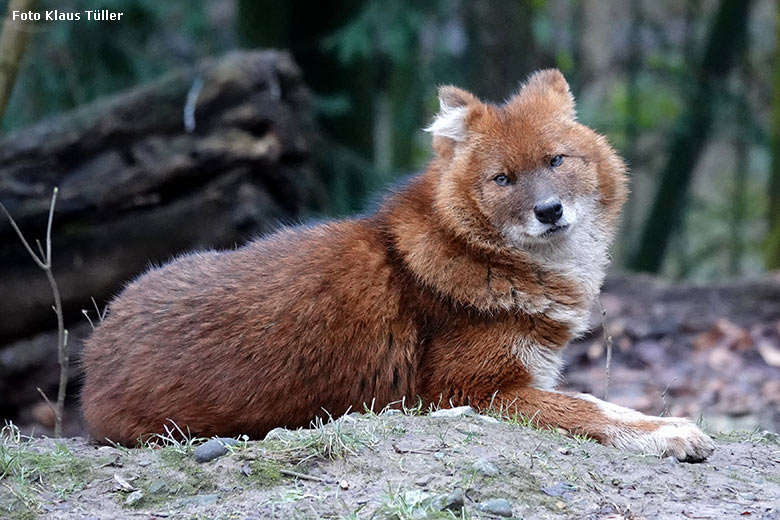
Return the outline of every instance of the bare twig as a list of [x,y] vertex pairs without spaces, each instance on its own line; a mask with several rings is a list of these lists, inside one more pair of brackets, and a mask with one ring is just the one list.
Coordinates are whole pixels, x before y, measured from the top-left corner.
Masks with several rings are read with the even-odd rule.
[[399,454],[427,454],[434,453],[439,450],[433,449],[403,449],[399,447],[396,443],[392,443],[392,446],[395,452]]
[[[97,315],[98,321],[100,324],[104,321],[108,308],[107,306],[101,311],[93,296],[91,298],[92,302]],[[86,309],[82,309],[81,311],[89,323],[93,331],[96,329],[95,325],[89,315],[89,311]]]
[[45,402],[49,407],[52,411],[56,418],[57,411],[55,406],[49,399],[40,387],[36,387],[36,389],[43,398]]
[[[65,328],[61,299],[57,284],[52,271],[51,240],[51,233],[58,190],[56,186],[53,190],[48,219],[45,242],[45,248],[36,240],[40,255],[36,254],[22,233],[17,224],[4,205],[0,202],[0,208],[7,218],[23,245],[37,265],[43,270],[51,287],[54,299],[54,311],[57,317],[58,331],[58,358],[60,366],[60,372],[59,385],[56,405],[53,409],[55,414],[55,437],[62,437],[62,419],[68,379],[69,356],[68,343],[68,332]],[[44,399],[51,406],[50,402],[44,394]]]
[[601,312],[602,326],[606,349],[605,378],[605,383],[604,400],[608,400],[609,396],[610,370],[611,368],[612,350],[613,342],[612,337],[608,334],[606,318],[606,311],[599,296],[598,300]]
[[280,469],[280,474],[296,478],[303,480],[307,480],[317,482],[327,482],[326,480],[319,477],[298,472],[286,469]]

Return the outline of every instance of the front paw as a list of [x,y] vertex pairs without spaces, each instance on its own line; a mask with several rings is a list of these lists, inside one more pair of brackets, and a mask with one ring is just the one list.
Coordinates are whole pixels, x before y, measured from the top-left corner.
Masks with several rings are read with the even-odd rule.
[[610,443],[618,447],[639,453],[656,455],[663,457],[674,457],[680,461],[697,462],[704,460],[714,451],[714,444],[709,436],[702,431],[690,420],[682,418],[654,418],[650,420],[632,424],[617,429],[611,436]]
[[665,418],[656,431],[650,433],[655,439],[659,446],[663,448],[661,455],[674,457],[681,461],[692,462],[698,462],[707,458],[714,450],[714,444],[711,438],[688,419],[674,418]]

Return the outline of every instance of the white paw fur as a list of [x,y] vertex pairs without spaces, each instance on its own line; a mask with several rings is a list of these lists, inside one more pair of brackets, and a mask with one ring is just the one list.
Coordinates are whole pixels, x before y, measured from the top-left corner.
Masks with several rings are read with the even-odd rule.
[[[694,462],[706,459],[714,450],[714,444],[709,436],[702,431],[689,419],[672,417],[654,417],[645,415],[630,409],[606,402],[587,394],[576,394],[578,398],[594,402],[611,422],[604,427],[609,445],[637,453],[674,457],[682,461]],[[637,422],[656,424],[657,428],[651,432],[630,425]]]

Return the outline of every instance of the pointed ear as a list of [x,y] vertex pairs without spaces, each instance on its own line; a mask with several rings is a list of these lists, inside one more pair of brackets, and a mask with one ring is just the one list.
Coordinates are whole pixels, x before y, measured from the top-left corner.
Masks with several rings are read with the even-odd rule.
[[517,101],[521,102],[524,100],[539,102],[547,101],[553,103],[554,108],[560,111],[572,119],[576,119],[575,101],[568,84],[562,73],[556,69],[548,69],[534,72],[521,87],[517,95],[510,100],[510,105]]
[[466,140],[468,125],[467,118],[470,106],[481,103],[475,96],[466,91],[453,86],[441,86],[438,91],[440,110],[434,120],[425,130],[433,134],[434,138],[439,137],[461,142]]

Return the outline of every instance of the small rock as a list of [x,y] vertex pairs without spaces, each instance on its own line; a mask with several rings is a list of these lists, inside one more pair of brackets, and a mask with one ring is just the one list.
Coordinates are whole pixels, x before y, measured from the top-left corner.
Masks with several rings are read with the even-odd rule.
[[493,499],[481,503],[476,506],[481,511],[491,514],[504,517],[512,517],[512,511],[510,503],[505,499]]
[[195,451],[195,460],[200,463],[211,461],[228,453],[228,449],[227,446],[234,446],[238,444],[238,440],[227,438],[214,438],[199,446]]
[[444,459],[445,458],[445,454],[441,452],[437,452],[432,456],[438,460],[440,461]]
[[350,486],[348,481],[344,480],[341,480],[339,483],[339,487],[343,490],[348,490]]
[[570,454],[570,450],[569,449],[564,447],[561,447],[557,449],[558,453],[562,454],[563,455],[568,455]]
[[219,496],[215,494],[207,494],[201,495],[194,496],[183,501],[186,504],[201,505],[205,506],[212,505],[216,504],[219,498]]
[[152,494],[163,493],[168,492],[168,486],[166,482],[161,480],[156,480],[150,484],[148,488],[148,492]]
[[263,439],[267,441],[272,440],[283,440],[290,437],[294,433],[286,428],[277,427],[269,431]]
[[446,495],[441,495],[435,499],[434,504],[436,508],[442,511],[447,510],[455,512],[459,512],[464,507],[465,501],[465,496],[462,489],[459,488]]
[[383,411],[382,411],[381,415],[386,416],[392,416],[401,415],[403,412],[401,410],[393,408],[388,408]]
[[494,417],[489,416],[485,415],[477,415],[478,419],[486,423],[491,424],[496,424],[500,423],[500,421]]
[[432,475],[426,475],[416,480],[415,483],[418,486],[424,487],[428,485],[434,478],[434,476]]
[[219,437],[216,439],[225,445],[225,446],[234,447],[239,445],[240,441],[236,439],[227,437]]
[[469,416],[476,415],[476,411],[472,407],[468,406],[459,406],[461,407],[447,408],[438,410],[431,413],[430,416],[436,418],[455,418],[465,416]]
[[668,463],[666,464],[676,465],[680,462],[679,461],[676,457],[672,456],[669,456],[664,458],[664,462]]
[[249,463],[244,463],[241,468],[241,473],[246,476],[251,476],[252,472],[252,471],[251,467]]
[[465,435],[483,435],[483,428],[478,425],[468,422],[460,425],[461,426],[456,427],[456,431]]
[[474,461],[473,468],[480,474],[489,477],[493,477],[499,474],[498,468],[492,463],[486,459],[482,458]]
[[131,506],[137,503],[145,497],[141,491],[136,490],[126,496],[125,501],[125,505]]
[[574,492],[578,490],[577,486],[568,482],[557,482],[553,484],[553,485],[541,488],[541,491],[549,496],[562,498],[564,500],[569,500]]

